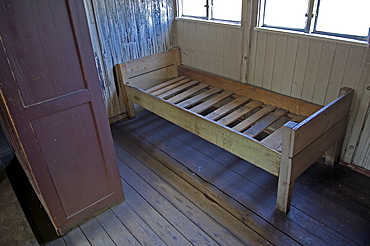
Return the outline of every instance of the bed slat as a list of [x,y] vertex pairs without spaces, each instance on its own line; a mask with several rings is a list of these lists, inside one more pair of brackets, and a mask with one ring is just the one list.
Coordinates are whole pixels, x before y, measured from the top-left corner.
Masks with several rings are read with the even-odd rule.
[[175,88],[189,82],[190,81],[192,81],[192,79],[188,78],[181,80],[173,84],[167,85],[167,86],[157,90],[153,92],[152,93],[152,94],[157,96],[162,94]]
[[243,131],[250,126],[255,122],[267,114],[275,109],[277,107],[270,105],[268,105],[266,106],[257,112],[233,127],[233,129],[240,132]]
[[175,78],[168,81],[162,83],[146,90],[146,92],[150,93],[154,93],[153,92],[163,88],[169,85],[173,84],[177,82],[185,79],[187,77],[183,76],[182,76]]
[[177,103],[183,100],[184,100],[189,97],[203,89],[204,89],[210,86],[208,84],[200,83],[200,84],[185,91],[167,100],[168,102],[173,103]]
[[195,113],[200,113],[208,109],[214,105],[225,99],[233,94],[233,92],[225,91],[223,91],[223,92],[215,96],[200,104],[195,107],[189,110]]
[[211,96],[223,90],[219,88],[211,88],[211,89],[204,92],[188,99],[176,105],[186,108],[191,106],[210,96]]
[[228,103],[216,110],[205,116],[207,118],[211,120],[215,120],[225,115],[231,111],[235,108],[250,100],[250,98],[248,97],[239,97],[234,100]]
[[257,123],[246,131],[243,133],[249,136],[254,137],[261,133],[263,130],[272,124],[285,115],[288,111],[284,109],[278,109],[268,114],[264,117]]
[[166,92],[162,94],[158,95],[159,98],[164,99],[183,90],[185,90],[187,88],[199,83],[199,81],[195,81],[193,80],[185,84],[183,84]]
[[224,117],[217,121],[219,123],[223,125],[227,125],[231,123],[245,115],[262,105],[263,103],[259,101],[252,101],[247,104],[228,115]]
[[[281,152],[282,142],[283,131],[283,127],[281,127],[275,131],[267,137],[260,142],[270,147],[271,148]],[[289,120],[298,123],[302,121],[308,117],[302,115],[298,115]]]

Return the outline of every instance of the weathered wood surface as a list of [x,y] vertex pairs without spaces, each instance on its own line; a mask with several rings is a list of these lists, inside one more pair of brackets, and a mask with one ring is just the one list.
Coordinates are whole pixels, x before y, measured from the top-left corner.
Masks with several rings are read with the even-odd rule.
[[[306,245],[312,244],[331,245],[349,245],[364,244],[368,237],[366,226],[370,221],[362,218],[360,211],[348,212],[347,208],[340,207],[337,203],[327,199],[327,195],[334,197],[333,189],[342,188],[337,185],[342,183],[342,187],[356,183],[361,179],[357,178],[347,182],[342,178],[347,178],[343,171],[326,177],[325,172],[315,171],[320,178],[303,175],[295,183],[295,193],[293,198],[291,211],[287,217],[274,213],[276,194],[276,178],[227,152],[168,122],[148,112],[142,112],[143,118],[122,124],[119,131],[113,134],[127,143],[137,145],[146,153],[162,163],[175,173],[182,176],[192,184],[200,184],[199,189],[206,193],[214,200],[226,207],[230,208],[233,214],[253,227],[256,232],[269,230],[267,225],[260,227],[255,217],[250,217],[242,208],[214,193],[213,188],[217,187],[227,193],[231,197],[258,214],[262,218],[273,224],[282,231],[301,244]],[[337,202],[351,206],[352,202],[336,191],[337,198],[341,196],[345,198]],[[269,240],[279,239],[286,240],[283,236],[270,231]],[[323,182],[327,182],[331,180],[332,186],[322,193]],[[363,187],[357,187],[359,191],[364,190],[368,182],[361,182]],[[141,162],[145,163],[144,154],[139,154]],[[275,244],[284,244],[278,241],[269,241]],[[314,188],[316,183],[321,183],[318,189]],[[366,207],[363,203],[361,211],[366,211]],[[244,183],[245,179],[249,179],[251,183]],[[316,163],[315,168],[322,167]],[[184,165],[182,169],[177,163]],[[304,183],[300,180],[305,176]],[[188,153],[192,152],[191,159]],[[340,229],[337,224],[343,225]],[[135,150],[130,147],[130,152]],[[233,170],[231,173],[225,170]],[[137,142],[132,140],[137,138]],[[231,174],[234,172],[239,175]],[[162,153],[166,153],[163,157]]]
[[249,160],[263,169],[268,171],[276,175],[278,174],[278,164],[280,160],[279,153],[261,144],[256,140],[251,138],[246,140],[248,137],[242,134],[215,122],[208,120],[200,115],[196,115],[173,104],[168,103],[137,88],[128,86],[126,89],[128,94],[129,100],[161,116],[182,127],[235,154],[245,159]]
[[205,117],[209,119],[214,120],[218,119],[222,117],[230,112],[241,105],[250,100],[250,98],[248,97],[239,97],[234,100],[226,104],[212,112],[206,115]]
[[[216,121],[219,123],[225,125],[227,125],[237,120],[243,116],[244,115],[248,114],[248,113],[262,105],[262,102],[258,101],[253,101],[249,102],[245,105],[241,107],[229,114],[222,118]],[[260,109],[259,113],[261,111]],[[272,107],[274,106],[269,106]],[[253,122],[255,121],[254,119]]]
[[[281,151],[282,143],[282,141],[283,127],[280,127],[280,128],[276,130],[271,134],[262,140],[261,143],[268,145],[270,147],[279,151]],[[299,115],[294,117],[290,120],[290,121],[298,123],[302,121],[307,117]]]
[[176,104],[180,107],[186,108],[192,106],[206,98],[211,96],[223,90],[219,88],[212,88],[204,92],[192,97],[187,99],[188,100],[181,101],[183,102]]
[[[316,37],[292,35],[284,33],[255,30],[253,34],[253,44],[250,57],[247,82],[253,85],[257,85],[270,90],[318,104],[324,105],[335,99],[341,87],[352,87],[356,92],[349,120],[349,126],[344,141],[341,159],[348,163],[353,163],[369,169],[370,165],[369,159],[368,142],[367,120],[369,104],[369,98],[367,87],[370,81],[369,72],[369,50],[366,45],[353,42],[344,42],[340,40],[318,38]],[[294,61],[294,69],[289,70],[289,76],[285,76],[287,67]],[[291,45],[291,39],[295,39],[295,44]]]
[[224,91],[223,92],[214,97],[213,97],[202,103],[190,109],[192,112],[196,113],[200,113],[210,108],[221,101],[225,99],[233,94],[232,92]]
[[174,46],[174,33],[171,31],[174,18],[174,5],[172,0],[152,0],[138,1],[130,0],[124,1],[114,0],[110,1],[90,0],[84,0],[90,29],[91,40],[92,40],[96,65],[98,71],[108,116],[110,118],[123,114],[125,111],[125,106],[122,99],[122,87],[115,83],[114,72],[113,72],[115,64],[121,64],[128,61],[170,49]]
[[[369,161],[368,137],[370,128],[366,127],[369,104],[369,98],[367,87],[370,81],[369,72],[369,50],[366,45],[353,42],[346,42],[307,36],[301,36],[284,33],[254,30],[253,43],[257,43],[264,39],[264,43],[252,46],[251,55],[249,62],[247,82],[253,85],[257,85],[269,90],[298,98],[321,105],[325,105],[336,98],[341,87],[352,87],[356,93],[349,120],[349,124],[342,150],[341,159],[348,163],[353,163],[368,168],[370,167]],[[289,76],[286,76],[287,68],[292,67],[292,62],[294,66],[289,72]]]
[[344,118],[348,116],[351,107],[354,91],[347,88],[346,93],[333,101],[315,113],[298,124],[294,127],[295,133],[295,140],[294,148],[292,153],[294,157],[298,153],[308,145],[314,141],[324,133],[325,133]]
[[[276,187],[276,177],[239,158],[234,155],[147,111],[139,112],[136,119],[118,122],[111,126],[124,187],[127,191],[126,202],[95,217],[114,243],[120,246],[128,241],[127,245],[152,244],[166,242],[168,244],[176,239],[167,237],[182,231],[184,224],[176,225],[176,218],[185,216],[192,222],[187,225],[195,231],[202,227],[202,235],[207,234],[214,241],[223,246],[227,237],[235,245],[327,245],[339,246],[366,245],[370,241],[368,230],[370,225],[369,192],[369,178],[340,165],[331,167],[316,163],[297,179],[290,214],[284,215],[275,211]],[[78,227],[62,238],[69,245],[94,245],[93,240],[89,242],[84,233],[88,234],[90,229]],[[171,221],[171,228],[165,221],[168,234],[160,234],[160,229],[154,223],[164,220]],[[200,238],[194,233],[190,233],[190,237],[185,236],[189,241]],[[214,221],[208,224],[202,221]],[[153,238],[147,236],[154,233]]]
[[150,88],[146,91],[153,94],[160,89],[164,88],[177,82],[180,81],[184,80],[187,77],[183,76],[181,76],[160,84],[156,86]]
[[[255,122],[269,113],[275,109],[275,107],[270,105],[267,105],[267,106],[263,108],[249,117],[241,121],[240,123],[233,127],[234,130],[242,132],[243,131],[253,124]],[[257,107],[262,105],[262,103],[258,101],[252,101],[254,102],[258,102]]]
[[254,137],[261,133],[261,132],[279,119],[285,115],[288,111],[282,109],[278,109],[264,117],[263,119],[246,131],[243,133],[253,137]]
[[[150,88],[145,92],[140,89],[141,85],[131,85],[125,78],[125,90],[129,101],[137,104],[194,133],[244,159],[249,161],[275,175],[280,175],[278,193],[277,208],[284,212],[289,212],[294,180],[329,148],[337,150],[346,125],[341,123],[339,128],[332,127],[348,115],[354,91],[347,89],[346,94],[321,109],[316,105],[229,80],[197,70],[182,66],[179,70],[182,79],[173,79]],[[253,139],[290,111],[290,113],[308,116],[308,118],[301,123],[294,125],[294,129],[289,129],[289,134],[283,134],[277,133],[274,137],[276,143],[282,142],[284,159],[279,156],[280,152],[266,144],[258,146],[259,142]],[[219,92],[223,90],[233,92],[236,99],[224,103],[213,111],[205,115],[193,114],[189,111],[181,108],[193,105],[205,98],[216,93],[211,91],[215,89]],[[296,165],[295,156],[308,146],[316,151],[310,158],[306,158],[308,154],[305,150],[302,155],[306,160]],[[140,60],[144,63],[160,60],[161,65],[163,54],[171,54],[166,59],[172,64],[171,51],[167,51],[159,56],[155,55]],[[266,147],[272,151],[269,155],[262,154],[259,158],[250,147],[264,151]],[[324,145],[320,139],[329,134],[336,134],[340,136],[330,141],[326,141]],[[183,84],[183,76],[188,76],[194,80]],[[134,78],[145,74],[145,70],[135,74]],[[148,65],[149,70],[156,69],[155,65]],[[154,92],[158,96],[152,96],[148,91]],[[234,131],[244,132],[238,136]],[[228,128],[229,124],[234,124],[234,128]],[[276,140],[277,136],[281,136],[283,140]],[[244,142],[240,137],[245,136]],[[138,64],[135,59],[132,63]],[[256,98],[261,101],[252,101]],[[218,119],[214,121],[208,118]],[[263,108],[257,110],[258,106]],[[279,148],[279,144],[274,144]],[[272,157],[271,162],[268,157]]]
[[[320,105],[325,105],[336,98],[341,87],[349,87],[355,90],[356,94],[349,121],[349,127],[344,141],[341,159],[348,163],[353,163],[370,169],[368,141],[369,131],[368,123],[369,93],[367,89],[370,81],[369,72],[369,50],[365,44],[325,38],[320,38],[307,35],[288,34],[284,32],[254,30],[258,7],[252,0],[243,5],[246,10],[244,14],[243,26],[239,31],[237,27],[222,25],[213,25],[209,23],[193,22],[182,20],[176,20],[178,46],[183,50],[183,64],[209,72],[270,90]],[[231,52],[224,47],[231,42],[232,44],[231,56],[224,56],[224,52]],[[231,34],[234,39],[230,40],[226,34]]]
[[221,77],[217,76],[198,70],[183,66],[180,66],[180,75],[190,77],[195,80],[198,80],[211,85],[212,86],[224,89],[224,90],[231,91],[238,95],[243,96],[249,97],[263,102],[263,103],[276,106],[278,108],[282,108],[290,111],[291,113],[308,116],[312,114],[321,108],[320,106],[297,99],[279,94],[252,86],[240,83]]

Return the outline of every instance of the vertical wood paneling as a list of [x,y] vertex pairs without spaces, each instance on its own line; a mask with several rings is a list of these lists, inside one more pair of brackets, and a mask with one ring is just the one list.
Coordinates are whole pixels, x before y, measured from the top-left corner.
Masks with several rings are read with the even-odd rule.
[[281,86],[283,79],[283,69],[287,46],[287,36],[285,35],[277,35],[276,47],[275,54],[274,63],[273,67],[274,67],[273,71],[272,90],[276,92],[280,92]]
[[293,81],[290,95],[297,98],[300,98],[301,96],[304,83],[304,78],[305,76],[308,57],[309,48],[310,44],[310,40],[302,38],[300,38],[299,41],[297,54],[296,61],[295,69],[293,77]]
[[294,72],[296,61],[297,52],[298,46],[298,37],[294,36],[289,36],[287,42],[287,48],[284,62],[283,71],[282,82],[280,91],[281,93],[286,95],[290,95],[291,91],[291,87],[293,79]]
[[251,48],[249,52],[249,58],[247,62],[245,63],[248,65],[246,69],[247,71],[245,81],[247,83],[254,85],[255,71],[256,63],[257,41],[259,32],[254,32],[252,36],[251,44]]
[[337,93],[340,89],[342,85],[342,82],[349,52],[350,46],[345,44],[337,44],[333,62],[332,67],[332,72],[331,72],[326,93],[324,104],[326,104],[330,102],[335,99],[338,95],[338,93]]
[[210,59],[210,66],[209,70],[211,73],[218,74],[222,71],[223,63],[223,44],[219,40],[223,33],[221,28],[217,25],[211,25],[209,31],[210,31],[209,35],[210,39],[209,51]]
[[114,117],[125,112],[124,106],[121,97],[120,87],[115,84],[113,69],[114,65],[120,63],[169,49],[173,47],[172,26],[174,15],[174,8],[172,0],[145,0],[141,1],[129,0],[125,1],[115,0],[85,0],[85,6],[88,18],[92,43],[93,47],[104,99],[106,105],[108,117]]
[[202,70],[209,71],[210,67],[210,34],[209,36],[210,30],[210,26],[208,25],[204,25],[197,27],[199,28],[202,35],[201,37],[202,39],[202,43],[201,50],[202,50],[200,59],[202,67]]
[[370,167],[365,163],[358,162],[365,159],[361,158],[358,158],[359,154],[366,149],[370,148],[368,142],[366,142],[367,134],[369,134],[370,129],[365,127],[369,117],[370,99],[370,48],[365,48],[362,65],[359,78],[359,82],[356,89],[355,100],[353,104],[352,111],[352,115],[349,122],[349,126],[347,130],[347,134],[345,143],[344,148],[345,146],[344,160],[348,162],[354,161],[354,163],[360,166],[366,166],[370,171]]
[[330,75],[332,72],[333,61],[336,48],[336,43],[328,42],[324,42],[321,54],[321,58],[319,64],[319,66],[315,83],[314,90],[312,101],[313,102],[320,105],[324,105],[325,96],[327,89],[329,81]]
[[231,52],[231,48],[232,42],[231,38],[232,32],[230,28],[223,28],[222,38],[223,44],[223,67],[222,72],[223,76],[231,78],[232,76],[231,70],[232,72],[231,66],[233,65],[232,62],[233,58]]
[[266,51],[267,33],[259,33],[257,36],[256,48],[258,52],[255,56],[255,70],[254,74],[253,85],[257,86],[262,87],[262,82],[264,75],[264,68]]
[[[273,32],[255,31],[250,54],[247,82],[274,91],[315,103],[321,105],[327,104],[338,96],[340,88],[347,86],[355,89],[355,98],[352,107],[352,111],[346,136],[344,141],[342,157],[345,162],[353,162],[370,170],[369,157],[370,149],[369,144],[370,126],[368,109],[370,100],[365,96],[368,94],[366,88],[370,83],[366,66],[369,62],[370,58],[365,56],[367,48],[359,45],[337,41],[314,38],[307,36],[300,36]],[[271,77],[272,84],[268,83]]]
[[186,41],[179,40],[179,46],[182,51],[182,64],[193,67],[236,80],[240,80],[241,65],[242,57],[242,41],[241,28],[239,27],[194,21],[181,20],[177,20],[176,23],[178,37],[185,37]]
[[357,148],[357,150],[354,157],[354,162],[359,164],[360,166],[369,170],[370,170],[370,119],[370,104],[367,111],[367,115],[366,119],[358,146],[363,147],[361,148]]
[[276,48],[276,42],[277,38],[276,35],[274,35],[270,33],[267,34],[266,47],[265,60],[266,66],[264,66],[264,71],[263,75],[262,86],[267,89],[271,90],[273,77],[275,52]]
[[[242,50],[242,33],[240,28],[233,28],[229,30],[231,30],[230,43],[230,52],[232,60],[229,66],[231,67],[231,78],[235,80],[240,81],[241,79],[241,66],[243,57]],[[236,40],[233,39],[235,38]]]
[[351,44],[347,60],[342,82],[342,87],[358,88],[359,78],[361,73],[360,73],[362,66],[363,59],[365,52],[364,53],[365,49],[366,48],[352,45]]
[[360,91],[364,91],[366,79],[360,77],[364,68],[364,55],[366,51],[366,47],[338,41],[320,39],[303,36],[302,37],[286,34],[255,31],[251,43],[251,48],[248,53],[249,57],[248,67],[241,68],[241,57],[237,58],[240,54],[243,46],[241,33],[238,28],[197,22],[177,21],[179,45],[183,52],[183,64],[195,67],[223,76],[239,80],[233,75],[245,68],[248,83],[322,105],[326,104],[337,96],[341,87],[347,86],[356,89],[356,95],[346,137],[343,145],[345,151],[342,156],[345,161],[351,162],[356,152],[355,164],[368,162],[369,151],[367,145],[369,139],[367,130],[361,130],[369,128],[367,120],[365,125],[365,116],[369,101],[364,99],[366,93]]
[[323,43],[321,40],[311,40],[307,62],[305,75],[302,93],[301,95],[301,99],[311,102],[313,97],[315,82],[319,66],[319,62],[321,57],[321,51]]

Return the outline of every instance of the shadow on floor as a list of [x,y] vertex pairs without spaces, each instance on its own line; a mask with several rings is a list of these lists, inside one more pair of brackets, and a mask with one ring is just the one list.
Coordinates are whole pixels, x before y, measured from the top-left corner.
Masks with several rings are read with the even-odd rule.
[[21,206],[26,217],[37,240],[41,244],[54,240],[58,237],[48,216],[40,202],[29,181],[22,167],[17,158],[13,158],[5,170],[11,184]]

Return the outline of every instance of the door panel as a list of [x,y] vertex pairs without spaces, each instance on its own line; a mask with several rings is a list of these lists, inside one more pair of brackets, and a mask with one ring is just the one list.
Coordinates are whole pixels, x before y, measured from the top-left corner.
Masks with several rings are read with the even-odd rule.
[[123,200],[123,193],[111,136],[91,47],[83,2],[74,0],[67,1],[57,0],[1,0],[0,11],[0,75],[2,120],[17,155],[34,188],[59,234],[63,234],[78,224],[105,208]]
[[[8,2],[7,12],[11,12],[11,16],[2,20],[7,27],[8,34],[7,38],[13,41],[8,43],[7,42],[6,47],[8,54],[12,54],[11,59],[12,66],[17,76],[17,80],[22,82],[18,85],[20,90],[21,96],[25,106],[31,105],[85,88],[83,75],[78,55],[76,51],[76,43],[73,35],[73,31],[66,4],[62,1],[56,1],[52,5],[45,1],[12,1]],[[24,19],[33,20],[20,22],[13,20],[26,20]]]
[[[86,103],[62,111],[39,118],[30,122],[33,128],[45,160],[48,165],[49,172],[55,186],[56,192],[62,203],[63,208],[67,217],[70,217],[102,198],[112,195],[114,192],[109,182],[109,176],[106,168],[107,164],[104,159],[102,147],[98,132],[95,129],[95,122],[90,119],[94,118],[92,114],[93,110],[90,103]],[[99,188],[91,189],[98,184]]]

